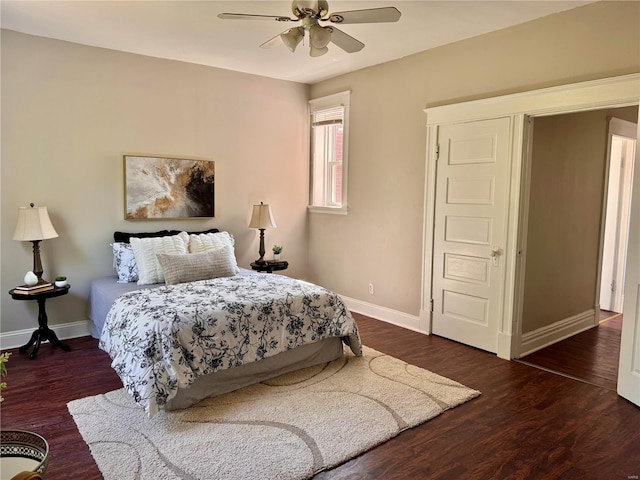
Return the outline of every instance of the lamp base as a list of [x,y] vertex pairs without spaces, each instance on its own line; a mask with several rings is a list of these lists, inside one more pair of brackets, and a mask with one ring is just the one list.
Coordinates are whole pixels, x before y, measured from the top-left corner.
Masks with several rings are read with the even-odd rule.
[[39,245],[41,240],[32,240],[33,248],[33,273],[37,276],[38,280],[38,285],[44,283],[49,283],[42,279],[43,270],[41,260],[40,251],[40,247]]
[[254,262],[254,263],[261,264],[265,264],[267,260],[264,260],[265,251],[264,240],[264,228],[260,228],[259,230],[260,234],[259,255],[260,255],[259,259]]

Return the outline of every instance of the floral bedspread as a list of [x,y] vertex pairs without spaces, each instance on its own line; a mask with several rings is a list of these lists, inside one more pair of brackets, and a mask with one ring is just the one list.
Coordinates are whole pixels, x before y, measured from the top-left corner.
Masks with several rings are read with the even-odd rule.
[[338,295],[317,285],[279,275],[254,273],[134,291],[118,297],[107,315],[99,346],[112,357],[112,366],[133,398],[151,417],[176,395],[177,390],[188,386],[199,376],[260,360],[299,346],[332,337],[341,337],[356,355],[362,355],[362,350],[356,323]]

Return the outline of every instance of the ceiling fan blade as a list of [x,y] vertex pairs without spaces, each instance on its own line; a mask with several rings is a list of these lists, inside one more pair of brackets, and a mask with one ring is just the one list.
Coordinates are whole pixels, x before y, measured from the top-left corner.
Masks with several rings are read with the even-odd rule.
[[328,17],[321,20],[339,24],[375,23],[396,22],[401,18],[401,12],[394,7],[382,7],[384,8],[365,9],[331,13]]
[[262,44],[261,43],[260,48],[268,49],[277,47],[283,44],[284,43],[282,39],[281,34],[279,34],[274,37],[268,40]]
[[244,20],[274,20],[284,22],[296,22],[300,19],[295,19],[284,16],[257,15],[251,14],[228,13],[219,13],[217,17],[221,19]]
[[331,26],[332,27],[326,27],[331,29],[331,41],[339,47],[348,53],[353,53],[362,50],[365,45],[361,42],[347,34],[343,32],[335,27]]

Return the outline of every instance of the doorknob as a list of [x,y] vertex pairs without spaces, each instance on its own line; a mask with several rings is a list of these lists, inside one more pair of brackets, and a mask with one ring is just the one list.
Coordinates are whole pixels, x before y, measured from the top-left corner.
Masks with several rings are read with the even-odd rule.
[[503,254],[502,253],[502,249],[501,248],[497,246],[493,246],[491,249],[491,253],[490,253],[493,267],[494,266],[498,266],[498,257]]

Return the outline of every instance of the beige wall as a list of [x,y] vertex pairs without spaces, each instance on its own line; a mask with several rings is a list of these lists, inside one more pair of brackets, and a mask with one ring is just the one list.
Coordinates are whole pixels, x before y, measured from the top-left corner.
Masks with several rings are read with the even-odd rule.
[[[72,286],[70,294],[47,303],[50,324],[75,322],[86,319],[88,287],[92,278],[113,273],[110,245],[113,230],[144,231],[168,228],[199,230],[214,227],[229,231],[236,237],[239,265],[246,267],[258,257],[258,232],[247,228],[252,203],[271,203],[278,228],[267,232],[267,245],[284,244],[292,275],[302,276],[306,273],[307,127],[308,86],[196,65],[152,58],[25,35],[2,30],[2,55],[1,276],[1,333],[35,328],[37,313],[35,302],[12,301],[6,292],[23,281],[24,273],[32,267],[31,243],[12,241],[18,208],[33,203],[47,206],[59,238],[41,242],[45,279],[66,273]],[[211,220],[134,222],[123,220],[123,175],[122,154],[142,153],[203,158],[216,161],[216,218]]]
[[[18,207],[32,202],[48,206],[60,237],[43,243],[45,275],[68,274],[73,293],[50,303],[50,323],[64,323],[84,319],[89,279],[112,272],[109,246],[112,230],[148,230],[167,227],[169,222],[126,223],[122,218],[122,153],[132,152],[204,157],[216,160],[217,178],[216,190],[217,218],[210,221],[170,222],[177,228],[204,228],[213,226],[230,231],[237,237],[239,262],[245,267],[257,254],[257,234],[246,228],[251,203],[264,200],[272,204],[279,229],[267,232],[267,244],[284,243],[292,275],[308,278],[347,296],[415,316],[420,306],[425,152],[425,107],[640,71],[640,2],[601,2],[322,82],[311,87],[221,70],[77,45],[2,31],[1,289],[4,293],[20,281],[31,264],[30,245],[11,241]],[[309,215],[307,224],[307,99],[347,90],[352,90],[349,189],[349,216]],[[35,327],[35,305],[10,300],[6,294],[0,297],[2,333]],[[376,284],[374,297],[367,293],[368,282]]]
[[623,108],[537,118],[534,124],[526,262],[522,325],[522,332],[527,333],[562,320],[587,312],[597,306],[599,294],[597,288],[601,223],[605,186],[608,118],[612,116],[635,123],[638,117],[638,107]]
[[[426,120],[422,110],[427,107],[575,82],[640,72],[640,2],[599,2],[521,25],[421,53],[403,59],[322,82],[311,87],[311,97],[315,98],[345,90],[352,90],[349,180],[349,215],[344,217],[315,214],[310,216],[310,238],[311,278],[345,295],[413,315],[418,315],[420,307]],[[368,295],[367,288],[369,282],[376,284],[375,295]]]

